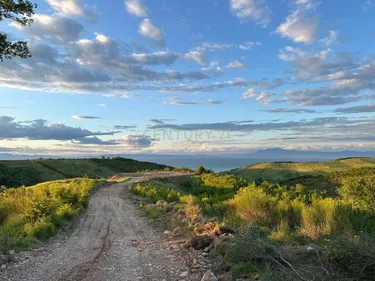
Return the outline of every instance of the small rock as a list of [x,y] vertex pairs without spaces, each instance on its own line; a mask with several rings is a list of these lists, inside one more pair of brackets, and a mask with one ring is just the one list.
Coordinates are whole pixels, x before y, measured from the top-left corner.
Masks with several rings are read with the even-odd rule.
[[14,255],[15,254],[15,250],[10,250],[8,251],[9,255]]
[[2,264],[1,267],[1,271],[5,270],[7,267],[7,265],[6,264]]
[[189,272],[187,271],[183,272],[180,274],[180,277],[187,277],[189,274]]
[[307,252],[309,253],[318,251],[317,250],[317,248],[313,245],[311,245],[307,247]]
[[206,272],[201,280],[202,281],[218,281],[218,280],[213,273],[210,270]]
[[227,272],[227,273],[222,274],[218,276],[217,277],[218,280],[221,281],[233,281],[233,279],[231,273]]
[[167,230],[165,230],[164,233],[165,235],[169,235],[171,232]]
[[209,247],[204,248],[204,252],[209,252],[211,250],[211,246],[207,246]]

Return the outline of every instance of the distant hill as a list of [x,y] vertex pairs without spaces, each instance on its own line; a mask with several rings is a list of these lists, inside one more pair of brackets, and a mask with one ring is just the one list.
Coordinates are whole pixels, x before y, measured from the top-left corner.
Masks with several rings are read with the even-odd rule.
[[110,159],[106,158],[93,158],[91,159],[45,159],[23,160],[16,160],[10,161],[6,160],[0,161],[0,186],[4,185],[8,187],[28,186],[47,181],[59,180],[69,178],[73,178],[86,176],[92,178],[106,178],[118,173],[135,172],[145,170],[162,170],[168,166],[122,158],[114,158]]
[[233,170],[229,172],[227,172],[249,180],[256,181],[285,182],[289,180],[305,176],[323,174],[333,172],[343,172],[355,168],[361,168],[366,167],[375,168],[375,158],[347,158],[345,159],[340,159],[324,162],[277,162],[261,163]]
[[340,151],[316,151],[294,150],[289,150],[278,148],[269,148],[267,149],[261,150],[251,153],[245,153],[240,156],[243,157],[255,158],[266,159],[275,159],[273,160],[281,159],[285,160],[300,159],[308,159],[325,160],[341,158],[358,157],[375,157],[375,152],[371,151],[352,151],[348,150]]

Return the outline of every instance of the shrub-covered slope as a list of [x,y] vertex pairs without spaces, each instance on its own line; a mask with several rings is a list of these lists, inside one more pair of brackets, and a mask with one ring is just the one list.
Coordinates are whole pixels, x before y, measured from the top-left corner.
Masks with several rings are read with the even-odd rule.
[[130,159],[121,158],[103,159],[92,158],[94,159],[45,159],[31,160],[9,161],[0,161],[0,186],[13,187],[28,186],[43,182],[69,178],[81,177],[86,176],[92,178],[106,178],[118,173],[131,172],[135,172],[145,170],[163,170],[168,166],[147,162],[142,162]]

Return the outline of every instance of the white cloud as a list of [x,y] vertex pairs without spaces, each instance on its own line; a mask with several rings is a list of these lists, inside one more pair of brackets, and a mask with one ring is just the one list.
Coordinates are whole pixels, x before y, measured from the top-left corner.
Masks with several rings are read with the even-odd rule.
[[337,41],[337,37],[339,33],[340,32],[336,31],[331,30],[330,32],[329,30],[329,36],[326,37],[320,40],[319,42],[324,45],[329,46],[333,44]]
[[309,16],[301,9],[298,9],[287,17],[284,23],[283,23],[277,28],[276,33],[280,34],[284,38],[288,38],[296,42],[310,44],[316,40],[318,24],[316,18]]
[[134,94],[130,93],[126,93],[119,96],[123,99],[133,99],[137,96]]
[[99,104],[100,107],[106,107],[108,105],[106,104]]
[[227,66],[226,67],[226,68],[234,70],[246,70],[247,68],[247,66],[239,61],[237,60],[235,61],[229,62]]
[[310,9],[315,9],[319,3],[315,0],[296,0],[295,4],[305,8],[305,9],[312,10]]
[[153,145],[154,145],[157,140],[149,136],[143,135],[128,135],[122,137],[122,142],[128,146],[133,148],[136,149],[140,149],[149,147]]
[[96,35],[96,40],[102,44],[106,44],[110,42],[111,40],[110,38],[102,34],[98,33],[94,34]]
[[0,116],[0,139],[17,139],[40,140],[59,140],[63,141],[65,140],[80,139],[91,136],[112,135],[116,132],[92,132],[88,130],[79,128],[71,127],[65,125],[61,123],[52,123],[48,124],[47,120],[40,119],[34,120],[20,121],[16,121],[15,118],[7,116]]
[[202,47],[209,50],[223,50],[228,49],[234,46],[231,44],[215,43],[210,43],[206,42],[202,44]]
[[165,102],[166,105],[190,105],[209,104],[214,104],[216,105],[221,104],[225,101],[220,100],[216,100],[210,99],[199,101],[188,101],[183,99],[179,97],[170,97],[172,98],[168,98]]
[[128,12],[138,17],[147,17],[147,11],[146,9],[140,0],[126,0],[125,3],[126,8]]
[[257,94],[254,88],[249,88],[249,89],[245,91],[242,95],[242,100],[245,100],[256,96]]
[[296,42],[308,44],[312,43],[316,40],[318,25],[318,20],[312,13],[316,8],[319,4],[319,2],[312,0],[295,0],[296,7],[294,11],[290,14],[288,16],[282,24],[277,28],[275,32],[279,34],[284,38],[288,38]]
[[186,60],[190,60],[194,61],[198,64],[201,65],[205,65],[207,62],[207,57],[205,52],[204,49],[200,48],[197,48],[190,51],[190,52],[185,54],[184,57]]
[[269,8],[266,4],[266,0],[230,0],[230,7],[232,12],[238,17],[242,19],[250,18],[263,27],[265,27],[269,24],[271,20],[270,18],[271,12]]
[[164,51],[162,52],[157,52],[149,54],[141,53],[143,54],[132,54],[131,57],[134,61],[131,61],[129,58],[128,60],[133,63],[138,63],[146,65],[170,65],[174,63],[179,57],[180,56],[176,53]]
[[254,42],[248,41],[249,42],[245,42],[244,44],[239,45],[239,48],[243,50],[250,50],[255,46],[260,46],[261,44],[261,43],[257,41],[258,42]]
[[75,115],[71,117],[74,119],[79,120],[89,119],[88,120],[98,119],[102,119],[100,117],[92,116],[83,116]]
[[283,49],[280,50],[279,58],[284,61],[293,61],[299,58],[303,58],[307,56],[305,52],[298,48],[292,47],[293,46],[288,46]]
[[256,99],[255,100],[264,103],[262,104],[267,104],[272,103],[275,101],[271,100],[272,94],[265,92],[258,92],[253,88],[249,88],[248,90],[244,92],[241,99],[243,101],[252,98],[256,97]]
[[61,15],[63,16],[72,17],[83,17],[94,21],[98,19],[99,15],[98,11],[97,11],[95,6],[93,7],[83,4],[81,0],[46,0],[49,5]]
[[205,72],[209,72],[222,73],[224,72],[222,67],[219,66],[219,62],[215,61],[212,62],[211,61],[208,67],[203,67],[201,70]]
[[80,34],[84,31],[84,27],[79,23],[72,19],[64,17],[57,15],[50,16],[46,15],[36,14],[34,17],[34,22],[31,27],[27,26],[23,26],[20,24],[15,22],[11,22],[10,26],[14,27],[38,40],[57,42],[62,43],[66,43],[78,40],[80,36]]
[[150,19],[146,19],[142,21],[139,26],[139,32],[142,36],[147,37],[158,43],[163,46],[165,45],[164,34],[163,30],[160,28],[154,25],[153,24]]

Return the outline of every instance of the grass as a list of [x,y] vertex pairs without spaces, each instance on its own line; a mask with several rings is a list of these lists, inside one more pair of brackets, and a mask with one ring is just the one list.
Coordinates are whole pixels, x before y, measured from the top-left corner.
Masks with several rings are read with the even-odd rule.
[[341,159],[325,162],[300,162],[296,163],[292,162],[283,162],[261,163],[246,167],[233,170],[230,173],[238,177],[246,179],[250,181],[268,181],[277,183],[284,182],[300,177],[324,174],[332,172],[340,172],[347,171],[354,168],[371,167],[375,168],[375,158],[350,158],[346,159]]
[[0,186],[12,187],[27,186],[31,186],[43,182],[71,178],[82,177],[86,176],[92,178],[107,178],[119,173],[134,172],[146,170],[164,170],[168,166],[146,162],[142,162],[130,159],[120,158],[115,158],[109,159],[105,158],[95,159],[47,159],[12,161],[0,161]]
[[[153,181],[139,184],[131,189],[154,205],[145,208],[151,218],[168,217],[168,222],[174,222],[170,229],[183,228],[183,232],[189,235],[217,235],[219,229],[225,227],[234,230],[235,235],[232,239],[223,238],[215,239],[215,246],[211,255],[218,264],[218,272],[222,269],[229,270],[235,278],[251,278],[258,280],[375,280],[375,196],[375,169],[371,165],[372,159],[345,159],[327,163],[320,163],[312,167],[310,163],[273,163],[268,165],[275,167],[287,165],[301,173],[314,170],[311,174],[297,177],[292,180],[284,180],[287,184],[271,182],[252,182],[241,179],[229,174],[220,175],[211,173],[194,176],[181,185],[174,184],[163,181]],[[166,213],[158,206],[171,207],[174,211]],[[369,163],[369,167],[362,167],[364,162]],[[304,185],[300,182],[313,184]]]
[[80,210],[86,206],[89,193],[99,184],[105,181],[85,178],[80,178],[42,183],[35,186],[12,189],[7,189],[0,193],[0,252],[4,253],[10,249],[23,249],[32,246],[36,239],[43,241],[56,234],[57,229],[67,224]]

